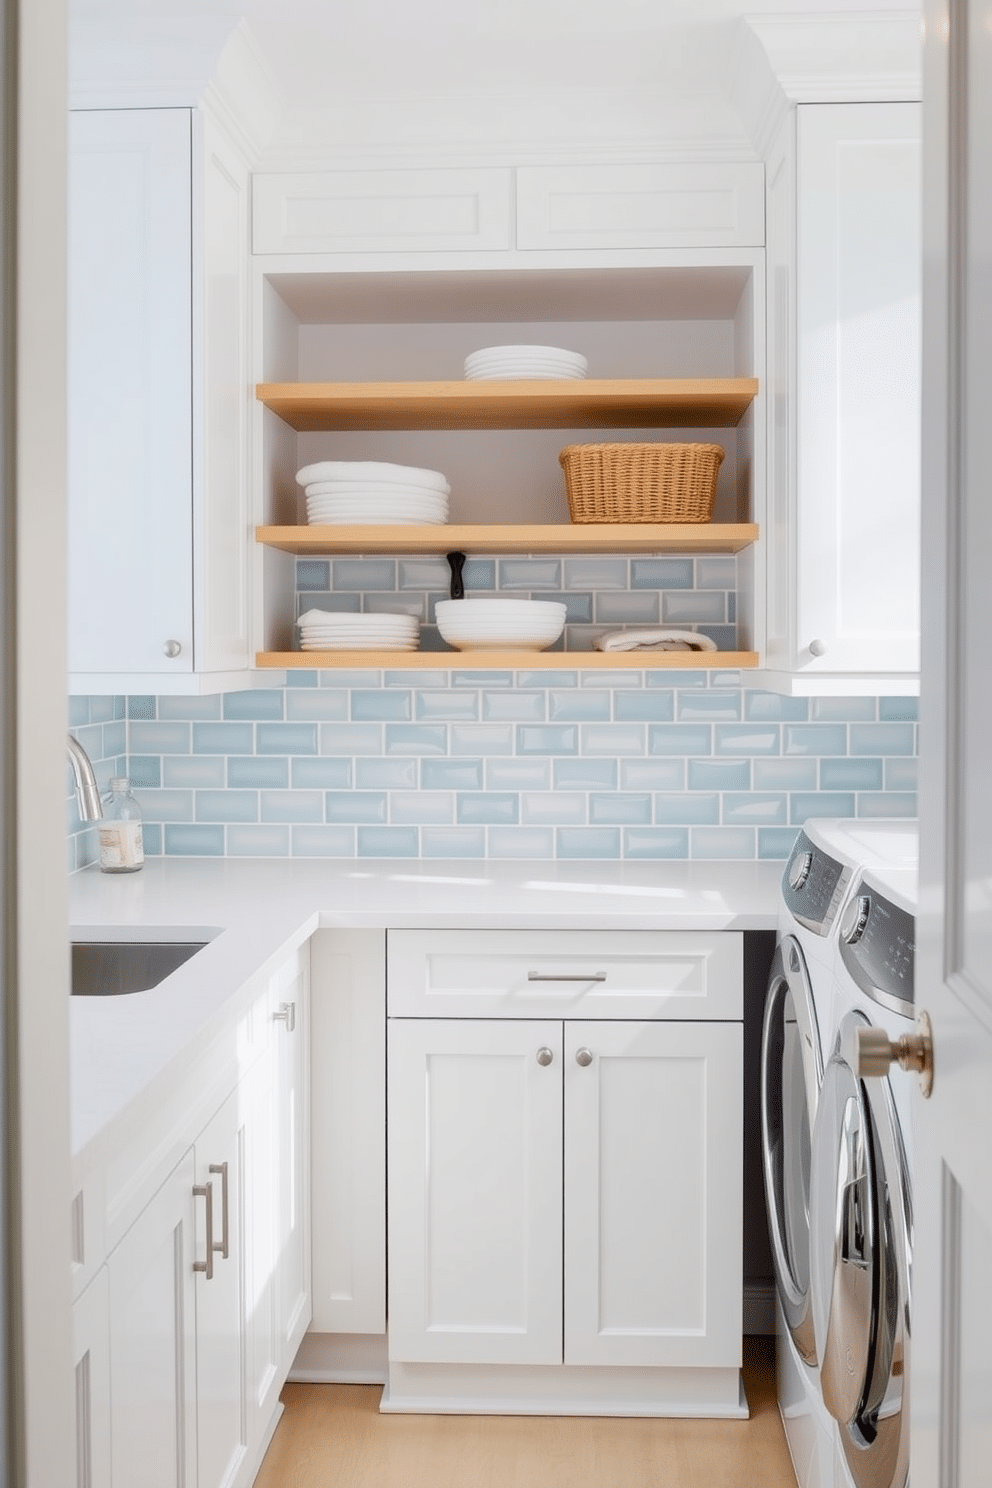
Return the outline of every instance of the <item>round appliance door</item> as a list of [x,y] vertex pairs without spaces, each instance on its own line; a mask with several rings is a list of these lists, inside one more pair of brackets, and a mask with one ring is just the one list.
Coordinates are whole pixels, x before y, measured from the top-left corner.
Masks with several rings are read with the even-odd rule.
[[800,1356],[809,1364],[817,1362],[810,1299],[810,1184],[811,1140],[822,1075],[822,1056],[811,984],[803,952],[796,938],[787,935],[779,941],[770,974],[764,1013],[761,1056],[762,1148],[768,1221],[779,1297],[787,1326]]
[[909,1420],[908,1389],[909,1336],[909,1280],[912,1222],[906,1157],[888,1079],[862,1079],[855,1073],[857,1029],[869,1023],[859,1012],[850,1012],[842,1020],[833,1052],[824,1073],[813,1136],[811,1184],[811,1287],[813,1319],[823,1401],[837,1422],[845,1456],[856,1488],[904,1488],[908,1478]]

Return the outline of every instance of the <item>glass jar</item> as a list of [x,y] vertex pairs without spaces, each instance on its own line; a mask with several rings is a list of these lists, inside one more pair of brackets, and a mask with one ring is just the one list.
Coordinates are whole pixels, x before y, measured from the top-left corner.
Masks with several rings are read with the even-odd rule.
[[126,777],[113,777],[110,782],[110,796],[104,807],[103,816],[98,825],[100,870],[109,873],[128,873],[140,870],[144,862],[141,813]]

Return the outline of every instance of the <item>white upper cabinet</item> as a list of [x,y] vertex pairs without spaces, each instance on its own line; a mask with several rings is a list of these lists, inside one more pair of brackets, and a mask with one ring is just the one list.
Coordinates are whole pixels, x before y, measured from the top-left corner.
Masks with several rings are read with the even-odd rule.
[[918,687],[919,615],[921,197],[920,193],[920,108],[912,103],[800,105],[786,118],[768,165],[767,337],[769,430],[767,663],[770,683],[797,693],[912,692]]
[[248,663],[247,351],[248,167],[207,114],[179,108],[77,112],[70,117],[68,642],[71,691],[195,692],[229,686]]

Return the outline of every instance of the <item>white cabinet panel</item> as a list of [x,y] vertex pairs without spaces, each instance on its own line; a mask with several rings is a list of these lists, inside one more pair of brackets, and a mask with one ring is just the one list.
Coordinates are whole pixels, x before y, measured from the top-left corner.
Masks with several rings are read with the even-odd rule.
[[517,247],[524,249],[762,246],[764,239],[763,167],[756,163],[720,164],[696,162],[680,164],[629,164],[586,166],[519,167],[517,171]]
[[561,1361],[561,1046],[561,1024],[400,1019],[389,1023],[389,1359],[476,1363],[551,1364]]
[[742,1326],[742,1024],[658,1023],[566,1023],[565,1028],[565,1247],[564,1360],[570,1364],[725,1366],[739,1364]]
[[111,1439],[110,1352],[107,1271],[101,1267],[86,1288],[74,1301],[72,1313],[76,1411],[76,1488],[104,1488],[111,1483]]
[[511,172],[507,169],[413,169],[397,170],[256,174],[253,181],[253,253],[323,253],[346,254],[508,249],[511,245]]

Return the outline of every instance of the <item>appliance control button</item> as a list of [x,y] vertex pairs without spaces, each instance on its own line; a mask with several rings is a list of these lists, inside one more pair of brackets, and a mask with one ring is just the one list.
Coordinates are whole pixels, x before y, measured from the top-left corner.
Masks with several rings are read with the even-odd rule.
[[789,870],[789,885],[794,890],[799,890],[805,885],[809,877],[813,863],[813,853],[808,850],[797,854],[793,860]]
[[845,911],[840,928],[840,934],[845,943],[852,945],[856,944],[861,938],[866,928],[870,913],[871,901],[869,895],[857,895],[852,900]]

